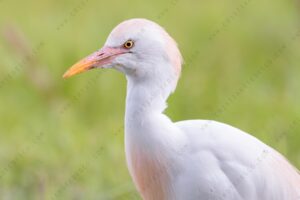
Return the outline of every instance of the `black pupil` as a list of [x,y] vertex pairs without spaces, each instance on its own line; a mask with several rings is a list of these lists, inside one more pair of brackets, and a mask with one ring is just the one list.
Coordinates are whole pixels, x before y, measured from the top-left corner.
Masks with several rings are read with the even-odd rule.
[[129,47],[131,47],[131,42],[127,42],[126,46]]

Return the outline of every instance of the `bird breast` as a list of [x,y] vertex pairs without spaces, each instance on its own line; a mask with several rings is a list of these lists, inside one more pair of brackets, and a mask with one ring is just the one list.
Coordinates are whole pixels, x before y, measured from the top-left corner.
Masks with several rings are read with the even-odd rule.
[[153,152],[148,152],[144,150],[134,148],[130,150],[128,157],[127,155],[129,169],[132,177],[137,188],[140,193],[145,200],[158,200],[169,199],[167,194],[170,194],[170,188],[165,188],[170,185],[170,179],[168,171],[166,159],[159,153],[153,154]]

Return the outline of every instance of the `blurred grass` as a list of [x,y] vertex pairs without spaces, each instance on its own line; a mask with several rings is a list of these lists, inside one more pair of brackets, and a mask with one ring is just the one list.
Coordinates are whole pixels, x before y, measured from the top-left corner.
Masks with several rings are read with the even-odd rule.
[[[72,64],[84,56],[101,47],[112,28],[125,19],[136,17],[142,17],[154,20],[166,28],[171,35],[177,40],[186,62],[176,93],[170,97],[167,113],[174,121],[195,118],[214,119],[234,125],[252,134],[277,149],[290,159],[293,164],[300,168],[300,128],[299,124],[300,112],[299,101],[300,97],[299,38],[292,39],[300,29],[299,18],[299,1],[285,0],[247,1],[200,1],[192,0],[186,1],[174,0],[161,2],[157,0],[151,2],[132,0],[127,2],[82,0],[74,1],[69,0],[33,1],[1,0],[0,5],[0,106],[0,199],[139,199],[129,176],[126,165],[123,141],[123,123],[126,82],[122,74],[112,71],[93,71],[66,81],[61,78],[64,71]],[[269,67],[257,74],[269,59],[273,60]],[[287,45],[280,54],[273,55],[283,45]]]

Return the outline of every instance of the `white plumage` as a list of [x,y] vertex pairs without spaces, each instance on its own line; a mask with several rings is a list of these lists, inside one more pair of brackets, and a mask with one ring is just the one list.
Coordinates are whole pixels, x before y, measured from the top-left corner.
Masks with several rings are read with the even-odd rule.
[[94,68],[114,68],[124,73],[128,80],[127,90],[125,124],[125,140],[127,164],[134,182],[143,199],[148,200],[293,200],[300,199],[300,176],[297,170],[280,154],[254,137],[236,128],[215,121],[193,120],[183,121],[174,123],[163,113],[168,96],[175,90],[181,69],[181,55],[174,40],[158,25],[148,20],[142,19],[133,19],[123,22],[114,29],[108,38],[103,48],[73,66],[63,77],[67,77]]

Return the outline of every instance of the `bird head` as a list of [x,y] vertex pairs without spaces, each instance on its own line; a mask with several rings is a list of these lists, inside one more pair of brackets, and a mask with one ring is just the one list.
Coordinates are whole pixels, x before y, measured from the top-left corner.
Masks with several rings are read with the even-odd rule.
[[121,23],[113,29],[102,48],[83,59],[74,65],[62,77],[67,78],[86,71],[97,68],[113,68],[125,73],[128,78],[137,81],[159,81],[161,84],[170,85],[172,91],[175,89],[181,70],[182,58],[176,43],[168,33],[164,29],[154,22],[144,19],[131,19]]

